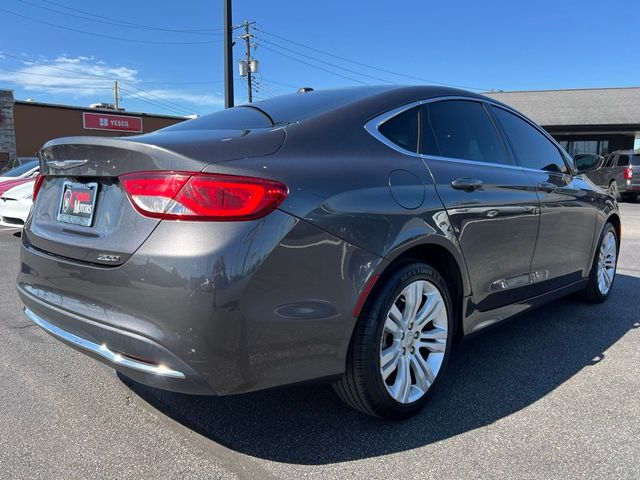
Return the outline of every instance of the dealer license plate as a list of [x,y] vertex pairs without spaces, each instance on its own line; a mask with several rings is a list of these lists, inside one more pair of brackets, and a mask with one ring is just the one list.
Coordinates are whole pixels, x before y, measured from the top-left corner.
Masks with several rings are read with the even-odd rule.
[[65,182],[63,188],[59,211],[57,217],[58,221],[87,227],[91,226],[93,218],[98,187],[97,183],[85,183]]

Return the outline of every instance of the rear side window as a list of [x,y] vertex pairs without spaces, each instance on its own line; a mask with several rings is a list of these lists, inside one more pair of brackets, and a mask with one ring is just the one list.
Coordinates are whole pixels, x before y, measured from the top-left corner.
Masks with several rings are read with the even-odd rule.
[[629,166],[630,160],[630,156],[626,154],[620,154],[618,157],[617,165],[618,167],[622,167]]
[[404,149],[413,152],[417,152],[418,134],[418,107],[413,107],[389,119],[378,128],[379,132],[392,142]]
[[527,122],[518,116],[500,108],[492,106],[492,109],[510,140],[520,166],[527,168],[552,172],[562,173],[566,173],[568,170],[558,148],[543,134]]
[[640,166],[640,155],[634,154],[631,158],[631,165],[636,166]]
[[609,156],[605,157],[605,161],[603,165],[605,168],[611,167],[613,160],[615,156],[613,155],[607,155]]
[[422,138],[421,145],[421,153],[437,156],[483,162],[502,164],[510,163],[499,135],[487,113],[480,102],[451,100],[431,103],[422,106],[421,127]]

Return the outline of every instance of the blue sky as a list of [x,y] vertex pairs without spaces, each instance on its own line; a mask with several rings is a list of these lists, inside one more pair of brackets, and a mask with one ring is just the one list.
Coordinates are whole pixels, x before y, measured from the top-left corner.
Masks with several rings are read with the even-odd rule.
[[[258,99],[289,92],[300,85],[324,88],[350,85],[387,83],[410,84],[434,82],[465,86],[480,90],[510,90],[630,86],[640,84],[639,37],[635,24],[640,16],[639,0],[597,1],[541,0],[525,1],[435,1],[431,0],[286,2],[282,1],[235,0],[234,5],[234,24],[247,20],[256,21],[256,57],[260,62]],[[116,78],[122,86],[122,104],[127,110],[167,113],[207,113],[223,107],[222,60],[222,0],[185,0],[178,2],[143,0],[3,0],[0,7],[3,28],[0,34],[0,88],[14,88],[16,98],[77,105],[114,100],[110,88]],[[235,71],[236,102],[246,101],[246,88]],[[320,52],[325,52],[398,74],[368,68]],[[243,42],[233,48],[237,60],[245,53]],[[293,42],[315,48],[310,50]]]

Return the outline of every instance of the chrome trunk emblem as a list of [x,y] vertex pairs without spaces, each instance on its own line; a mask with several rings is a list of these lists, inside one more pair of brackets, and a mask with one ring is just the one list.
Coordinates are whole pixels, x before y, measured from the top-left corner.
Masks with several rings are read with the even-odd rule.
[[46,162],[46,166],[56,169],[67,169],[84,165],[89,161],[86,159],[79,159],[77,160],[54,160]]

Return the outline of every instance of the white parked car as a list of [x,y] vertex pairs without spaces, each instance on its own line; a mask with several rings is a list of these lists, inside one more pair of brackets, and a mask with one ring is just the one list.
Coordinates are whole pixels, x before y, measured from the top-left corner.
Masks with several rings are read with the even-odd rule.
[[6,191],[0,198],[0,225],[6,226],[17,227],[23,226],[30,212],[33,202],[32,198],[35,181],[36,179],[14,187]]
[[18,178],[30,178],[39,175],[39,163],[36,161],[30,161],[23,164],[5,172],[0,176],[0,182],[11,180],[14,180]]

